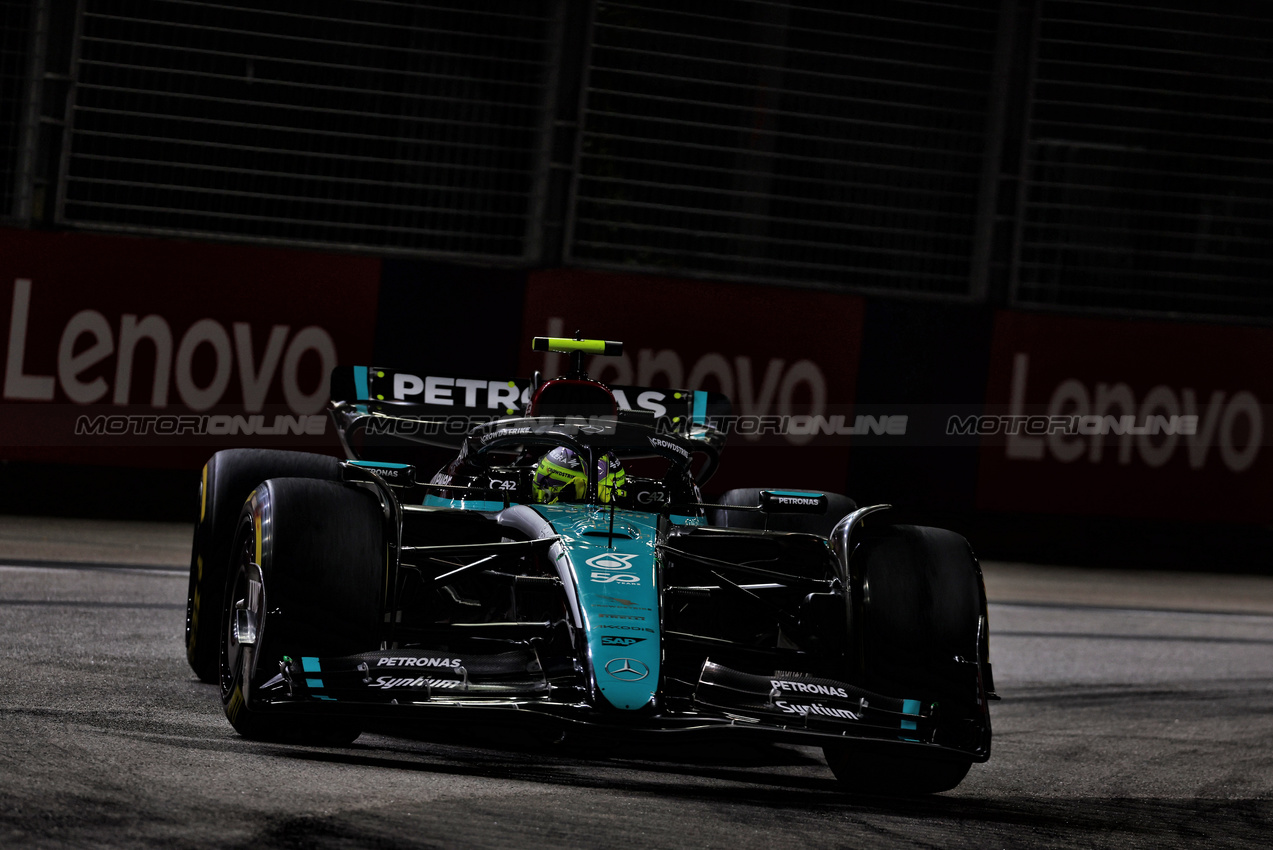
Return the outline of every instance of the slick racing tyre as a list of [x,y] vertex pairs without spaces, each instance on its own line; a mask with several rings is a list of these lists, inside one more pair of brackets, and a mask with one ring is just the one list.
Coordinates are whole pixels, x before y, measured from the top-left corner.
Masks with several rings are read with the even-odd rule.
[[[862,597],[860,635],[866,688],[889,695],[938,703],[947,729],[954,729],[959,741],[938,741],[976,748],[982,740],[988,749],[989,725],[981,704],[975,659],[984,659],[984,592],[980,569],[966,540],[952,531],[899,524],[867,538],[854,553],[850,570],[860,573]],[[956,787],[968,772],[972,759],[922,754],[859,753],[843,747],[827,747],[827,761],[846,790],[870,793],[903,794],[935,793]]]
[[950,790],[959,785],[969,772],[972,763],[967,760],[945,760],[873,753],[857,753],[844,746],[829,746],[824,748],[825,757],[842,790],[852,793],[878,794],[894,796],[907,796],[937,793]]
[[185,636],[186,654],[191,667],[202,681],[213,684],[218,678],[219,617],[231,558],[231,543],[244,502],[255,487],[266,479],[278,477],[300,477],[334,481],[339,479],[339,464],[333,457],[299,452],[247,449],[233,449],[215,453],[204,467],[200,495],[200,514],[196,523],[191,556]]
[[[231,725],[247,738],[336,744],[351,742],[360,731],[347,720],[271,712],[260,705],[266,700],[288,696],[280,676],[283,656],[337,656],[375,649],[379,644],[379,621],[385,564],[383,517],[378,499],[364,487],[308,479],[272,479],[259,485],[242,509],[232,543],[233,554],[220,624],[219,671],[222,703]],[[273,690],[262,691],[268,682]]]
[[[719,508],[709,509],[709,522],[713,526],[770,530],[774,531],[810,533],[828,537],[840,519],[857,508],[855,502],[846,496],[824,491],[807,491],[822,493],[829,499],[826,513],[822,515],[798,514],[767,514],[756,511],[733,511]],[[726,491],[719,500],[719,504],[754,508],[760,504],[760,493],[762,489],[782,489],[778,488],[740,488]]]

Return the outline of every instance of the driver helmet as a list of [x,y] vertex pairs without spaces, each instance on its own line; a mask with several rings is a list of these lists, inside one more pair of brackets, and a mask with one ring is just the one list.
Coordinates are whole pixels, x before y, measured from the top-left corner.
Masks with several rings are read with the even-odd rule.
[[[580,457],[571,449],[559,446],[551,450],[541,458],[536,467],[532,485],[532,493],[535,503],[580,502],[586,496],[587,476]],[[609,503],[618,496],[624,495],[623,486],[626,474],[615,454],[607,452],[597,460],[598,499],[603,503]]]

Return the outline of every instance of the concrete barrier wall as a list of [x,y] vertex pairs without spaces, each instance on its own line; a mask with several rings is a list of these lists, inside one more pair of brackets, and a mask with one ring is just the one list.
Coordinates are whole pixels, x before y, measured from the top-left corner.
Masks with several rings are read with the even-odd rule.
[[130,470],[154,468],[161,489],[192,475],[211,452],[234,444],[334,450],[335,436],[321,414],[322,371],[331,362],[383,365],[429,373],[498,378],[562,368],[529,351],[530,335],[574,333],[624,340],[624,357],[590,364],[595,375],[612,382],[723,391],[734,400],[734,414],[759,420],[763,428],[733,436],[711,491],[746,485],[810,487],[844,491],[861,502],[905,504],[1028,553],[1065,518],[1086,518],[1105,540],[1128,528],[1159,539],[1183,522],[1211,537],[1265,528],[1273,512],[1265,429],[1273,330],[996,311],[987,306],[873,298],[823,291],[573,270],[519,271],[203,243],[0,229],[0,354],[5,355],[0,452],[0,510],[101,504],[98,498],[67,499],[65,477],[49,469],[73,469],[80,490],[146,487]]

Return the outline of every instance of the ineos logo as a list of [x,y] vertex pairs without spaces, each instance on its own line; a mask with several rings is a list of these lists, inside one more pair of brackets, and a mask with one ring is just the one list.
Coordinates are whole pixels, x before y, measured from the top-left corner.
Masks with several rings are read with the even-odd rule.
[[606,553],[587,559],[586,564],[594,569],[613,570],[627,570],[633,568],[630,562],[639,555],[635,554]]
[[630,562],[639,555],[635,554],[624,554],[608,552],[588,558],[585,564],[593,569],[589,577],[591,582],[604,584],[617,582],[621,584],[634,586],[640,584],[640,577],[627,571],[635,568]]

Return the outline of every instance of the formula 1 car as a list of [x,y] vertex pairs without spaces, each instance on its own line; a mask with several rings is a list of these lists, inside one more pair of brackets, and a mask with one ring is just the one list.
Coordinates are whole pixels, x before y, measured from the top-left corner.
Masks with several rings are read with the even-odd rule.
[[[380,368],[344,367],[333,372],[331,412],[349,460],[292,452],[229,449],[205,465],[192,559],[186,635],[187,657],[201,680],[218,683],[228,721],[244,737],[334,743],[351,742],[368,723],[389,719],[470,727],[531,724],[588,740],[735,738],[821,746],[836,777],[848,791],[904,794],[948,791],[990,755],[992,683],[984,587],[969,543],[949,531],[892,522],[889,506],[856,507],[845,495],[773,488],[733,490],[705,503],[699,487],[718,466],[729,400],[711,392],[606,386],[585,375],[583,354],[617,354],[621,343],[536,337],[534,348],[570,355],[570,374],[554,380],[496,381],[417,376]],[[431,477],[400,458],[403,447],[448,446],[455,456]]]

